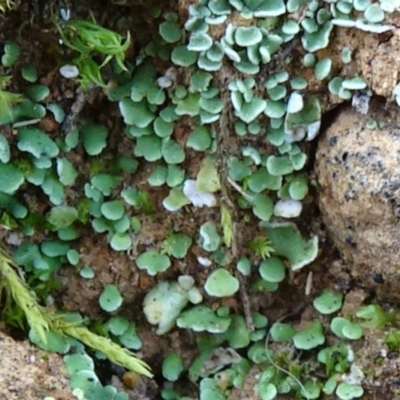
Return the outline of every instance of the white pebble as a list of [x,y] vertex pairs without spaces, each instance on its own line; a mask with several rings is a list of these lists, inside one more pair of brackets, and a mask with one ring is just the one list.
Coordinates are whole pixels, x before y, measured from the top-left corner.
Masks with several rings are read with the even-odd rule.
[[191,288],[188,293],[189,301],[193,304],[199,304],[202,302],[203,298],[203,297],[199,289],[195,287]]
[[310,141],[314,139],[318,134],[321,126],[321,121],[316,121],[308,125],[307,130],[307,136],[306,141]]
[[212,262],[211,260],[205,257],[198,256],[197,259],[198,263],[204,267],[208,267],[211,266]]
[[178,277],[178,282],[182,289],[189,291],[194,285],[195,281],[193,277],[189,275],[182,275]]
[[22,243],[23,239],[23,235],[20,234],[15,232],[11,232],[5,239],[5,241],[9,244],[13,246],[18,246]]
[[290,96],[287,105],[287,113],[291,114],[296,113],[302,110],[304,106],[304,103],[302,95],[296,92],[293,92]]
[[169,88],[173,85],[173,81],[168,77],[166,76],[162,76],[158,78],[157,81],[158,86],[163,89],[168,88]]
[[64,65],[59,69],[59,73],[64,77],[68,79],[72,79],[78,77],[79,75],[79,69],[74,65]]
[[287,199],[282,199],[284,200],[280,200],[275,204],[274,209],[274,215],[278,217],[287,218],[293,218],[297,217],[301,214],[302,208],[302,204],[301,202],[297,200]]

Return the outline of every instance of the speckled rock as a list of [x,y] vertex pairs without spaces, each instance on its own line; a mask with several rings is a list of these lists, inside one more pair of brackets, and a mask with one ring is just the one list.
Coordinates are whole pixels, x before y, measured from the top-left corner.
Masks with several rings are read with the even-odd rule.
[[330,232],[339,251],[348,264],[352,275],[364,286],[370,289],[374,288],[379,295],[392,300],[400,299],[400,119],[400,111],[398,107],[390,108],[377,101],[373,101],[366,116],[349,107],[342,109],[320,140],[316,156],[316,171],[319,187],[319,203],[325,225]]
[[69,388],[69,382],[65,368],[61,356],[54,353],[47,353],[30,344],[28,341],[16,341],[0,331],[0,399],[15,400],[41,400],[47,397],[51,397],[57,400],[76,400]]

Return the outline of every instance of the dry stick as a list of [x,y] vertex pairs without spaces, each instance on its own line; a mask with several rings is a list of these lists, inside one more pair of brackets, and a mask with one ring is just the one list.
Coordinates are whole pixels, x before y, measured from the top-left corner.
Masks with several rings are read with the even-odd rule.
[[63,135],[66,135],[75,129],[76,129],[79,124],[79,119],[82,111],[86,103],[96,94],[97,90],[96,86],[93,84],[89,84],[87,90],[84,90],[80,85],[78,88],[75,93],[76,93],[75,99],[70,108],[69,112],[64,119],[60,130]]
[[248,194],[233,180],[229,177],[227,177],[227,180],[230,185],[237,191],[247,200],[250,202],[253,202],[253,197]]
[[[266,339],[265,345],[266,349],[266,353],[268,360],[271,364],[274,367],[281,372],[285,374],[291,378],[300,386],[301,390],[303,390],[305,396],[307,400],[311,400],[311,399],[308,392],[304,386],[298,378],[289,371],[280,366],[273,361],[269,353],[268,349],[268,345],[269,339],[271,335],[271,328],[268,332]],[[288,317],[297,313],[299,311],[295,311],[282,317],[274,323],[278,323],[282,321]]]
[[[219,136],[218,141],[219,171],[221,183],[221,189],[223,200],[231,214],[236,214],[236,208],[228,193],[227,187],[227,183],[232,184],[230,179],[226,170],[227,166],[227,153],[230,132],[232,131],[232,118],[228,92],[224,91],[222,98],[224,105],[218,127]],[[245,289],[246,283],[246,279],[238,272],[234,275],[239,279],[240,285],[240,296],[242,301],[244,314],[247,328],[249,332],[253,332],[255,330],[249,298]],[[232,255],[235,260],[237,260],[238,253],[237,248],[237,238],[236,225],[234,222],[231,227],[233,232],[232,239]]]
[[243,305],[243,309],[244,311],[246,324],[247,328],[250,333],[255,331],[254,321],[253,320],[251,311],[251,307],[248,295],[245,289],[246,279],[239,273],[236,274],[240,282],[240,294]]

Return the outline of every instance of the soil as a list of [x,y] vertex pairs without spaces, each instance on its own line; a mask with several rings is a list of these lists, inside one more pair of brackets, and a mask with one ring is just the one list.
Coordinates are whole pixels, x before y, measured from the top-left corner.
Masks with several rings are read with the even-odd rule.
[[[98,305],[99,295],[106,284],[114,283],[125,297],[121,314],[134,321],[144,345],[138,354],[151,366],[155,376],[154,380],[142,379],[137,387],[129,392],[131,400],[151,400],[160,398],[159,392],[164,383],[161,373],[162,359],[172,350],[178,351],[186,367],[198,353],[194,334],[181,330],[175,330],[163,336],[157,336],[142,314],[141,309],[144,296],[156,283],[186,274],[193,276],[198,287],[203,287],[207,274],[195,259],[205,253],[195,244],[184,261],[176,260],[167,272],[151,277],[136,267],[135,256],[149,247],[156,249],[171,227],[194,238],[200,224],[212,220],[219,224],[220,213],[209,208],[197,209],[189,206],[174,214],[166,212],[161,203],[167,191],[149,186],[146,181],[155,166],[140,161],[138,172],[131,176],[126,176],[122,185],[134,185],[149,192],[153,205],[151,216],[141,213],[134,214],[141,220],[142,228],[129,255],[111,251],[104,236],[95,234],[82,226],[81,239],[75,243],[82,256],[81,265],[89,265],[94,269],[95,279],[82,279],[72,267],[61,268],[56,277],[61,283],[60,288],[52,293],[56,308],[63,310],[77,311],[94,321],[100,321],[108,316]],[[326,229],[317,205],[318,188],[306,198],[303,217],[296,221],[307,238],[317,233],[320,238],[320,253],[318,259],[303,270],[293,272],[277,292],[253,292],[249,287],[257,279],[256,274],[243,282],[243,292],[235,297],[218,300],[205,296],[205,301],[214,309],[222,305],[228,305],[232,311],[245,314],[243,304],[247,302],[251,311],[257,311],[267,316],[270,321],[275,321],[287,315],[293,324],[300,326],[319,317],[311,305],[313,298],[326,288],[345,293],[347,299],[341,315],[352,315],[364,299],[370,302],[375,300],[375,291],[361,289],[359,277],[347,263],[352,257],[341,258],[335,247],[338,243]],[[66,59],[71,55],[57,44],[57,31],[49,21],[50,5],[41,1],[32,9],[28,2],[23,2],[15,10],[0,16],[0,43],[15,39],[23,49],[15,70],[29,61],[36,65],[41,82],[49,86],[51,93],[46,101],[57,101],[69,110],[79,94],[77,84],[61,78],[57,72],[60,59]],[[397,83],[397,68],[400,56],[399,35],[397,30],[389,34],[374,35],[356,30],[340,28],[335,30],[329,47],[318,52],[319,57],[325,56],[333,59],[333,74],[351,77],[358,74],[366,79],[375,93],[390,101],[392,91]],[[47,355],[24,342],[13,341],[9,328],[2,326],[0,349],[0,394],[3,398],[38,400],[50,395],[59,400],[74,398],[68,392],[65,374],[58,355]],[[382,342],[386,332],[369,330],[365,340],[356,342],[353,350],[358,353],[358,364],[370,371],[366,375],[366,393],[362,399],[395,398],[400,380],[400,357]],[[146,8],[158,1],[140,1],[133,4],[116,5],[111,2],[83,1],[73,5],[74,17],[87,18],[90,8],[101,25],[119,30],[116,23],[122,15],[126,17],[126,26],[120,29],[122,35],[128,25],[135,42],[126,57],[132,59],[139,55],[150,39],[156,37],[157,25],[153,20],[144,17]],[[107,103],[101,91],[95,91],[85,101],[78,118],[89,117],[108,126],[111,132],[109,145],[101,157],[102,170],[109,171],[116,154],[132,155],[132,144],[123,133],[122,120],[116,104]],[[296,44],[292,50],[294,62],[287,67],[309,80],[309,92],[318,95],[323,104],[324,117],[322,130],[327,129],[332,121],[330,111],[343,101],[329,94],[325,82],[316,81],[312,68],[305,68],[295,61],[304,55],[300,44]],[[249,253],[248,242],[261,232],[255,218],[245,218],[245,211],[234,208],[237,230],[235,254],[227,253],[227,260]],[[244,144],[266,149],[265,139],[255,136],[250,139],[240,138],[232,132],[224,140],[226,154],[235,155]],[[256,399],[253,387],[260,371],[254,366],[249,373],[243,388],[233,390],[230,399]],[[93,166],[81,149],[67,156],[79,169],[81,183],[87,181]],[[195,177],[203,156],[189,151],[183,166],[189,177]],[[46,213],[50,205],[44,196],[37,199],[37,192],[29,188],[24,195],[27,202],[35,202],[38,212]],[[107,365],[102,378],[105,382],[129,390],[122,382],[122,375]],[[192,122],[182,119],[179,126],[175,126],[174,137],[178,142],[185,143]],[[40,126],[55,138],[59,135],[60,126],[49,114]],[[197,387],[185,376],[179,384],[188,396],[198,398]],[[310,179],[314,179],[313,164],[316,142],[307,147],[310,162],[307,167]],[[340,52],[344,45],[350,48],[354,54],[353,61],[347,65],[342,62]],[[26,85],[15,73],[10,91],[18,93],[23,92]],[[192,1],[181,0],[176,7],[182,22],[187,16],[187,7]],[[75,186],[68,192],[68,201],[72,202],[80,196],[81,187]],[[232,68],[227,65],[220,75],[222,89],[226,83],[223,77],[232,75]],[[14,239],[0,228],[1,236],[11,249]],[[161,62],[155,65],[161,75],[169,68],[168,63]],[[11,126],[2,126],[2,131],[10,138],[13,134]],[[39,242],[43,239],[43,233],[38,232],[31,240]],[[393,13],[391,22],[396,25],[399,15]],[[228,191],[229,198],[235,200],[238,194]],[[170,2],[164,1],[165,9],[172,8]],[[381,302],[383,308],[390,310],[391,305]],[[227,267],[235,274],[235,266]],[[56,376],[58,382],[54,383],[51,376]],[[222,32],[214,31],[216,38]],[[35,362],[31,363],[33,353]]]

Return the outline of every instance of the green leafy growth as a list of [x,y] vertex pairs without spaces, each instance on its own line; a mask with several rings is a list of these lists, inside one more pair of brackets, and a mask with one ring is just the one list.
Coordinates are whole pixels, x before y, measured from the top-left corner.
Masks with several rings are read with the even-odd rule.
[[177,187],[173,187],[170,191],[168,196],[163,200],[163,207],[169,211],[174,212],[178,210],[184,206],[190,203],[190,202],[181,189]]
[[118,289],[115,285],[109,284],[105,286],[105,287],[99,298],[99,303],[101,308],[106,311],[108,312],[112,312],[118,309],[121,305],[123,301],[123,299]]
[[108,131],[106,127],[100,124],[88,123],[82,127],[80,132],[81,134],[83,145],[87,153],[92,156],[99,155],[106,146],[107,145],[106,140],[108,135]]
[[324,343],[325,342],[325,338],[323,334],[323,328],[321,322],[315,321],[309,324],[306,328],[296,333],[293,337],[293,341],[296,348],[304,350],[309,350],[314,348]]
[[213,193],[220,190],[221,186],[220,179],[216,164],[211,158],[207,157],[202,161],[202,165],[197,175],[196,184],[198,190],[204,192],[209,192]]
[[78,175],[78,174],[73,165],[70,161],[65,158],[58,158],[57,161],[57,173],[59,177],[60,181],[64,186],[68,186],[74,184],[75,181]]
[[220,244],[221,239],[217,231],[217,227],[212,221],[208,221],[201,225],[200,230],[200,244],[203,249],[209,252],[212,252],[217,250]]
[[272,339],[276,341],[285,341],[291,339],[296,333],[296,332],[293,327],[289,324],[284,323],[280,322],[275,322],[272,326],[269,333]]
[[2,278],[0,286],[0,290],[6,292],[7,298],[7,303],[14,301],[19,309],[22,311],[26,318],[29,325],[38,335],[42,340],[46,341],[46,333],[49,329],[49,321],[43,308],[39,306],[34,295],[32,293],[28,287],[23,284],[14,269],[15,265],[7,253],[0,247],[0,269]]
[[22,185],[25,179],[23,173],[11,163],[5,164],[0,163],[0,191],[7,194],[11,195],[15,193],[18,188]]
[[292,270],[297,270],[314,261],[318,253],[318,237],[315,236],[308,240],[304,239],[297,227],[294,223],[286,222],[288,223],[266,223],[266,234],[271,241],[277,255],[287,258],[290,262]]
[[263,236],[258,236],[251,240],[248,244],[249,249],[258,257],[265,259],[271,256],[271,253],[274,253],[275,251],[267,237]]
[[4,13],[7,9],[11,9],[14,5],[14,2],[10,0],[0,0],[0,11]]
[[147,364],[135,357],[134,354],[114,343],[107,338],[97,335],[86,328],[79,325],[81,318],[77,321],[76,318],[72,321],[67,314],[64,316],[53,312],[40,306],[32,292],[21,280],[15,270],[16,266],[5,250],[0,249],[0,274],[2,277],[0,289],[5,291],[7,295],[7,302],[14,301],[19,310],[21,310],[25,316],[32,331],[45,343],[47,342],[47,336],[48,332],[52,331],[62,336],[69,336],[74,338],[94,349],[103,352],[111,362],[143,375],[147,376],[151,378],[152,375]]
[[111,248],[117,251],[125,251],[129,249],[132,245],[132,241],[131,236],[128,232],[115,232],[111,238],[110,243]]
[[124,208],[123,202],[119,200],[111,200],[113,201],[104,202],[101,206],[101,213],[105,218],[109,220],[114,221],[120,220],[123,216],[125,211]]
[[330,325],[331,329],[337,336],[341,338],[345,338],[353,340],[357,340],[361,338],[363,334],[362,328],[360,324],[354,323],[345,318],[341,317],[336,317],[332,319],[332,320]]
[[313,302],[314,307],[322,314],[331,314],[339,310],[342,306],[343,294],[340,293],[336,294],[328,290],[324,290],[321,295],[316,298]]
[[3,90],[5,86],[10,80],[12,76],[2,76],[0,79],[0,125],[11,122],[13,114],[12,111],[12,106],[22,101],[22,96],[19,94],[11,93]]
[[67,371],[70,375],[72,375],[82,370],[94,370],[94,364],[93,359],[86,354],[68,354],[62,359],[64,360]]
[[357,385],[344,382],[341,382],[338,386],[336,390],[336,394],[340,400],[349,400],[357,398],[359,398],[363,395],[364,391],[362,387]]
[[262,261],[259,267],[259,271],[260,275],[265,281],[279,283],[284,279],[285,275],[286,267],[282,259],[278,257],[271,257]]
[[136,263],[139,269],[145,269],[149,275],[153,276],[158,273],[166,271],[171,265],[171,262],[168,256],[164,254],[160,254],[159,252],[152,250],[143,253],[138,256],[136,260]]
[[[126,40],[123,41],[122,36],[115,32],[100,26],[94,19],[92,21],[78,20],[71,20],[62,25],[55,23],[60,34],[63,44],[75,51],[80,55],[74,60],[80,71],[80,82],[85,87],[92,82],[101,87],[106,86],[101,76],[100,70],[113,59],[121,70],[125,71],[127,70],[124,64],[125,54],[131,43],[130,34],[128,30]],[[100,65],[94,60],[94,56],[99,55],[106,56]]]
[[374,305],[369,305],[361,307],[356,313],[356,317],[366,320],[359,324],[365,328],[381,328],[386,325],[391,324],[395,324],[397,319],[398,311],[395,310],[390,312],[385,312],[380,305],[376,304],[372,304]]
[[104,353],[110,361],[122,366],[130,370],[149,377],[153,377],[149,371],[148,366],[142,361],[138,359],[129,351],[120,347],[120,346],[109,339],[95,334],[84,327],[64,323],[59,324],[58,330],[82,342],[86,345],[92,348],[100,351]]
[[21,52],[19,45],[14,41],[7,41],[4,46],[4,53],[2,57],[1,58],[1,62],[4,67],[11,67],[17,60]]
[[246,256],[242,256],[238,261],[236,265],[237,270],[243,275],[245,276],[249,276],[251,273],[251,265],[250,261]]
[[119,183],[121,179],[117,176],[104,173],[99,173],[97,174],[92,176],[91,181],[92,186],[96,189],[100,191],[104,196],[109,196],[111,193],[114,187]]
[[39,347],[47,351],[52,352],[57,352],[61,354],[67,353],[70,349],[70,344],[67,338],[62,336],[56,332],[49,330],[45,332],[46,336],[45,340],[42,339],[34,329],[31,329],[29,333],[29,338],[31,342],[35,344]]
[[185,257],[192,243],[192,239],[185,234],[181,233],[174,233],[170,232],[167,236],[164,241],[162,247],[162,251],[167,254],[180,259]]
[[162,373],[165,379],[169,381],[173,382],[177,380],[184,369],[183,363],[181,357],[176,353],[169,353],[171,354],[167,355],[163,361],[162,366]]
[[222,333],[226,331],[231,323],[231,319],[228,317],[221,317],[215,314],[211,308],[204,306],[200,305],[192,308],[181,313],[177,321],[178,327],[186,329],[191,329],[196,332],[201,332],[206,331],[212,333]]
[[54,206],[46,216],[46,220],[53,226],[55,230],[57,230],[69,227],[78,217],[78,211],[74,207],[66,206]]
[[46,157],[51,158],[56,156],[59,154],[59,150],[55,142],[44,132],[37,128],[23,128],[19,130],[17,138],[18,138],[18,142],[17,146],[20,151],[25,151],[31,154],[38,159],[42,157]]
[[133,187],[125,189],[120,193],[125,202],[134,207],[138,210],[142,210],[146,215],[152,214],[154,207],[149,195],[146,191],[142,191]]
[[[149,104],[162,104],[165,100],[166,97],[164,92],[157,84],[157,73],[154,67],[148,62],[144,62],[139,66],[135,69],[133,79],[129,84],[130,88],[130,97],[133,102],[140,102],[145,98]],[[134,125],[140,126],[142,125],[138,120],[142,119],[138,116],[136,120],[132,121]]]
[[230,211],[228,207],[224,204],[221,204],[221,224],[223,232],[223,241],[224,243],[228,248],[231,247],[234,236],[234,230],[231,212]]
[[230,347],[234,349],[245,348],[249,345],[250,341],[250,335],[248,330],[246,324],[244,317],[240,315],[231,315],[231,323],[227,331],[221,334],[220,333],[220,337],[226,339]]
[[[11,153],[9,144],[6,138],[3,134],[0,133],[0,162],[4,163],[8,163],[10,161]],[[0,108],[1,110],[1,105]]]
[[0,209],[4,210],[8,212],[14,217],[18,219],[21,219],[27,217],[28,213],[28,208],[21,203],[14,197],[13,196],[2,193],[0,193]]
[[211,296],[220,297],[226,297],[231,296],[236,293],[239,289],[239,280],[235,277],[231,275],[229,271],[223,268],[219,268],[211,273],[208,277],[205,283],[204,288],[207,293]]
[[218,384],[216,380],[211,378],[205,378],[201,380],[199,389],[200,391],[200,400],[210,399],[217,400],[225,400],[226,398],[224,394],[222,389],[218,386]]
[[128,330],[130,323],[128,319],[122,316],[113,316],[107,323],[107,327],[110,332],[114,335],[116,336],[120,336],[126,332]]
[[1,228],[10,229],[14,229],[18,228],[18,224],[15,219],[6,212],[1,210],[0,213],[0,226]]
[[389,348],[395,350],[399,350],[400,346],[400,331],[398,330],[390,332],[389,332],[385,338],[385,342]]
[[38,77],[37,69],[33,63],[30,63],[21,68],[21,76],[27,81],[31,83],[33,83],[37,81]]
[[119,337],[119,342],[125,347],[132,350],[137,350],[141,348],[142,346],[142,342],[138,335],[137,334],[135,324],[131,323],[127,330],[121,335]]
[[330,376],[333,372],[339,372],[343,373],[348,371],[350,364],[348,360],[348,346],[344,343],[340,343],[329,347],[327,347],[319,351],[317,357],[318,361],[326,365],[325,366],[326,374]]

